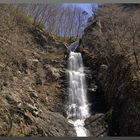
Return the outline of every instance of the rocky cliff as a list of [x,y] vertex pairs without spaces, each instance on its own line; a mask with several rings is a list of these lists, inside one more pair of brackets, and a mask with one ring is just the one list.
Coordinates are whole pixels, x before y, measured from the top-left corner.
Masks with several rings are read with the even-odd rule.
[[[52,35],[51,35],[44,29],[31,24],[27,17],[19,13],[10,5],[0,5],[0,79],[0,136],[76,136],[73,128],[65,118],[65,103],[67,100],[67,87],[66,62],[68,54],[67,47]],[[97,11],[97,19],[91,18],[90,22],[84,31],[84,33],[80,41],[80,46],[76,49],[82,53],[84,63],[88,88],[88,97],[90,104],[91,117],[86,120],[85,127],[90,130],[91,135],[96,136],[140,136],[140,100],[139,96],[140,88],[140,71],[139,67],[140,59],[139,40],[140,34],[139,30],[140,20],[139,14],[140,10],[139,5],[115,5],[105,5]]]
[[43,29],[36,27],[29,23],[27,19],[16,12],[11,5],[2,5],[1,3],[0,8],[0,73],[0,135],[3,136],[75,136],[75,133],[72,127],[63,116],[64,108],[64,96],[65,92],[64,87],[65,80],[64,78],[65,58],[66,46],[57,40]]
[[[91,104],[91,111],[93,115],[87,121],[87,128],[89,128],[92,134],[96,136],[107,135],[103,133],[105,132],[111,136],[140,136],[140,120],[139,122],[140,114],[140,100],[139,96],[140,90],[140,73],[139,64],[140,60],[139,53],[140,55],[139,42],[139,38],[140,32],[139,28],[140,23],[139,18],[140,20],[139,12],[140,8],[139,5],[115,5],[106,5],[97,11],[97,18],[93,20],[88,27],[84,30],[84,34],[81,39],[82,43],[77,51],[80,51],[82,54],[85,67],[87,67],[90,72],[90,74],[87,73],[88,91],[89,100]],[[132,29],[134,29],[133,23],[135,27],[137,33],[135,33],[135,46],[131,34]],[[132,17],[133,21],[130,20]]]

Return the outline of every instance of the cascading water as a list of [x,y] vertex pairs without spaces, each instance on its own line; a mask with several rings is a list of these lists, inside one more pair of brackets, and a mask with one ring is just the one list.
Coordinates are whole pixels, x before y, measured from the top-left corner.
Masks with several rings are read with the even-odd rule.
[[77,136],[89,136],[89,133],[84,126],[84,122],[86,118],[90,116],[89,111],[89,109],[86,96],[87,90],[85,78],[85,76],[83,64],[81,53],[71,52],[70,51],[69,62],[69,68],[68,72],[69,78],[69,99],[68,104],[67,117],[69,121],[69,122],[73,124],[77,134]]

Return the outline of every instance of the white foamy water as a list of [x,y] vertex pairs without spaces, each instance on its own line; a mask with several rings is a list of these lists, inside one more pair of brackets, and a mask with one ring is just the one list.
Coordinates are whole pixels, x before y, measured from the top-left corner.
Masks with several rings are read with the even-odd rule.
[[86,118],[90,116],[89,112],[89,108],[88,106],[86,94],[87,94],[87,90],[85,77],[83,63],[81,53],[70,52],[69,61],[69,69],[68,73],[69,75],[69,99],[68,104],[67,117],[69,121],[69,122],[73,124],[76,131],[78,137],[85,137],[89,135],[89,134],[85,127],[84,126],[84,122]]

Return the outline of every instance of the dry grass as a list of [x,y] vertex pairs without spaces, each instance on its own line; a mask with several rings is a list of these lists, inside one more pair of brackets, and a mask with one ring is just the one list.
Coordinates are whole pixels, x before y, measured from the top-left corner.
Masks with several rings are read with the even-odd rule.
[[[50,65],[52,67],[56,68],[60,68],[60,64],[63,63],[64,53],[63,48],[58,54],[57,45],[62,45],[52,39],[48,38],[52,38],[42,30],[38,28],[40,36],[43,36],[46,41],[43,47],[40,44],[42,43],[41,40],[36,41],[36,37],[34,33],[31,33],[31,30],[35,27],[29,23],[31,23],[30,18],[26,17],[23,15],[16,15],[9,10],[12,8],[7,5],[0,5],[0,50],[0,98],[1,110],[2,114],[0,116],[1,125],[0,126],[0,135],[8,136],[6,135],[15,136],[24,136],[29,134],[32,130],[33,127],[37,132],[37,128],[34,123],[29,124],[27,117],[31,119],[33,115],[26,105],[29,103],[33,106],[35,105],[39,105],[41,109],[49,110],[54,111],[58,111],[56,108],[63,102],[59,96],[61,92],[60,93],[61,88],[57,88],[60,86],[59,79],[55,80],[53,84],[47,78],[47,72],[46,65]],[[37,93],[38,99],[31,97],[30,92]],[[44,48],[48,48],[49,45],[53,46],[51,52],[47,52]],[[10,122],[10,118],[13,120],[11,129]],[[49,76],[54,80],[53,74]],[[8,120],[8,113],[11,116]],[[21,103],[21,107],[19,109],[18,107]],[[41,49],[37,46],[41,46]],[[56,62],[52,64],[52,61]]]

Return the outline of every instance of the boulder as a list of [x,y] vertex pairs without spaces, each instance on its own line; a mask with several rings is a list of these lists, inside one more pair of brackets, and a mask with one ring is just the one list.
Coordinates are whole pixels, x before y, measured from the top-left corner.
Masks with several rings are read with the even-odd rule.
[[103,137],[103,136],[107,136],[107,125],[105,121],[105,117],[103,116],[106,116],[102,113],[97,113],[99,114],[95,114],[91,116],[85,120],[85,126],[89,131],[92,136]]
[[56,137],[71,136],[76,136],[75,130],[74,129],[72,125],[68,123],[67,119],[63,117],[63,116],[58,113],[52,112],[46,111],[48,112],[43,112],[43,115],[42,113],[41,118],[36,119],[35,122],[39,129],[43,130],[44,134],[43,135],[51,137],[53,136]]
[[45,68],[47,68],[47,79],[48,77],[50,81],[54,81],[59,79],[60,75],[60,73],[59,69],[53,67],[49,65]]

